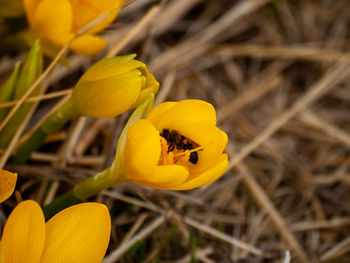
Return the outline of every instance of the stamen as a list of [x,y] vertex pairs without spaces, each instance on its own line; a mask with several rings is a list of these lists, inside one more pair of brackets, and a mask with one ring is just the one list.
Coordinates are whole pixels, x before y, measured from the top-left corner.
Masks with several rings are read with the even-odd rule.
[[199,146],[199,147],[189,150],[185,150],[184,152],[180,152],[174,155],[174,157],[178,157],[179,156],[187,154],[185,153],[189,153],[189,154],[193,152],[200,151],[204,149],[204,146]]
[[187,149],[183,154],[185,156],[180,157],[179,160],[180,161],[183,163],[187,163],[190,157],[190,153]]
[[161,154],[162,160],[164,165],[171,164],[172,164],[174,159],[174,155],[172,152],[171,155],[168,151],[168,147],[166,139],[161,136],[160,135],[161,145]]

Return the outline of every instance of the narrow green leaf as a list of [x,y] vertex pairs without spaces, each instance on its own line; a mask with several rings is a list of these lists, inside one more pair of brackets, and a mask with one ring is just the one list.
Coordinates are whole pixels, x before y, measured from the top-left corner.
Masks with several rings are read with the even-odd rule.
[[[20,99],[26,92],[35,81],[42,72],[42,54],[39,43],[40,42],[36,41],[28,55],[24,64],[21,71],[16,89],[15,95],[15,99]],[[39,85],[32,94],[33,96],[36,92],[38,94],[40,90],[40,89]]]
[[[38,41],[36,41],[33,46],[27,57],[21,70],[15,87],[13,99],[17,100],[21,98],[27,91],[35,81],[40,75],[42,71],[43,63],[43,57],[41,49]],[[24,103],[17,111],[7,124],[0,134],[0,147],[5,148],[9,143],[11,139],[26,117],[30,112],[34,104],[35,103]],[[38,85],[31,94],[30,96],[34,96],[40,94],[40,86]]]
[[[6,81],[0,86],[0,103],[11,101],[13,98],[13,96],[18,79],[19,69],[20,69],[20,65],[21,64],[17,63],[14,68],[13,71]],[[0,122],[4,120],[5,116],[7,115],[10,110],[9,108],[2,108],[4,109],[0,109]]]

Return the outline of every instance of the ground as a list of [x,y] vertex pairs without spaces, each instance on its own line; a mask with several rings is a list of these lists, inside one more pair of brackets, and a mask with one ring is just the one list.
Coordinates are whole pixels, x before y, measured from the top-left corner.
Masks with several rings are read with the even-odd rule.
[[[109,50],[116,49],[118,54],[136,53],[138,58],[146,63],[161,85],[156,102],[193,98],[205,100],[213,104],[217,111],[218,126],[228,134],[229,142],[226,150],[230,157],[230,168],[220,179],[205,187],[183,192],[159,190],[128,184],[117,185],[92,199],[105,203],[110,209],[112,217],[112,235],[105,262],[334,262],[350,262],[350,187],[349,164],[350,135],[349,114],[350,107],[349,78],[349,19],[350,7],[346,1],[336,0],[291,1],[287,0],[174,0],[170,1],[135,0],[126,4],[116,22],[102,34],[109,40]],[[75,183],[108,167],[113,159],[118,136],[128,116],[128,112],[118,118],[99,120],[87,118],[72,121],[61,131],[51,136],[26,165],[7,164],[7,168],[16,171],[21,175],[17,189],[22,197],[35,199],[42,204],[46,204],[72,187]],[[60,64],[48,78],[49,87],[47,93],[57,92],[72,87],[86,69],[103,55],[88,57],[70,54],[67,57],[69,67]],[[6,56],[6,50],[1,51],[0,74],[6,76],[18,59],[23,59],[25,50],[19,49]],[[29,126],[39,120],[57,101],[51,100],[40,103]],[[0,220],[1,226],[11,207],[15,206],[17,200],[13,197],[2,206]],[[13,29],[8,29],[20,20],[6,20],[7,29],[1,31],[2,36]]]

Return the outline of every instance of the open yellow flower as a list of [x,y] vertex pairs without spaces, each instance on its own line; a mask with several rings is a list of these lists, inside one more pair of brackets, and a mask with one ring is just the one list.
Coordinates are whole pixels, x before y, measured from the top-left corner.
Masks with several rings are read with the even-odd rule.
[[17,179],[17,174],[15,173],[10,172],[6,170],[0,169],[0,203],[4,201],[9,198],[12,194],[15,188],[16,183]]
[[121,6],[127,0],[23,0],[25,10],[31,29],[35,36],[56,46],[60,47],[64,45],[81,29],[90,22],[102,15],[106,14],[106,18],[92,27],[84,34],[78,37],[71,43],[70,48],[74,51],[81,54],[94,54],[102,50],[106,45],[106,40],[94,35],[111,24],[118,14]]
[[111,224],[109,212],[105,205],[98,203],[84,203],[67,208],[57,214],[45,224],[44,216],[40,206],[34,201],[28,200],[22,202],[12,211],[5,225],[1,241],[0,258],[1,263],[97,263],[101,262],[108,246],[110,234]]
[[216,127],[216,113],[214,107],[210,104],[206,102],[198,100],[186,100],[178,102],[166,102],[159,105],[152,110],[146,119],[137,120],[128,131],[122,159],[122,170],[126,181],[130,181],[145,186],[163,189],[174,190],[186,190],[195,188],[214,181],[224,173],[228,166],[228,159],[227,154],[223,153],[227,143],[228,139],[227,135],[222,131]]

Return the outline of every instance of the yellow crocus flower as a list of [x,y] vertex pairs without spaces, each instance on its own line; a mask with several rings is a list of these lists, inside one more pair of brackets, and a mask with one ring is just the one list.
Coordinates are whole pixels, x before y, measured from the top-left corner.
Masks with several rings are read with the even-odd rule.
[[105,205],[98,203],[82,203],[65,209],[57,214],[45,223],[45,219],[42,211],[40,207],[35,201],[29,200],[20,203],[11,213],[5,225],[2,236],[1,243],[0,261],[3,263],[92,263],[101,263],[109,243],[111,223],[109,212]]
[[73,51],[82,54],[94,54],[102,50],[106,45],[106,40],[94,35],[111,24],[118,14],[121,6],[127,0],[23,0],[24,7],[31,30],[35,36],[44,41],[60,47],[64,45],[81,29],[90,22],[103,15],[107,15],[103,20],[90,28],[87,32],[73,40],[70,47]]
[[17,174],[15,173],[10,172],[6,170],[0,169],[0,203],[4,201],[9,198],[12,194],[15,188],[16,183],[17,179]]
[[215,180],[225,172],[228,166],[228,156],[223,152],[226,146],[228,139],[227,135],[222,131],[216,127],[216,113],[214,107],[209,103],[199,100],[186,100],[178,102],[166,102],[159,105],[152,110],[146,119],[137,120],[129,129],[126,137],[126,141],[121,163],[122,174],[125,180],[145,186],[163,189],[174,190],[186,190],[195,188],[209,183]]

